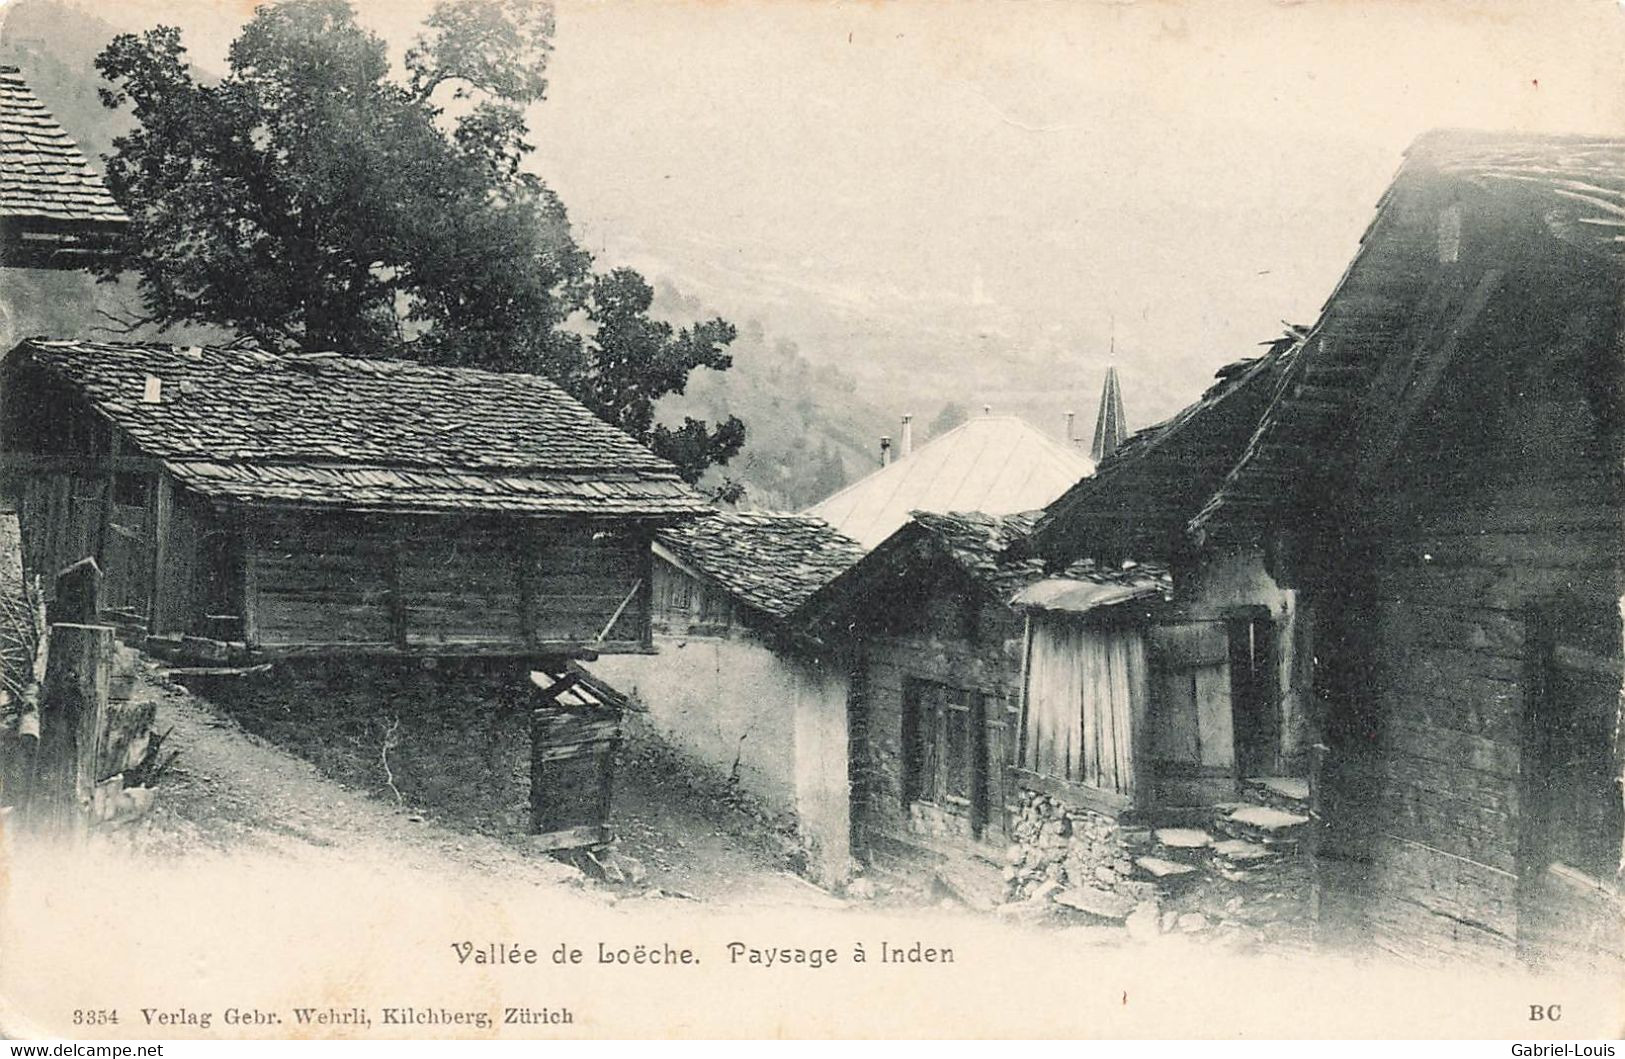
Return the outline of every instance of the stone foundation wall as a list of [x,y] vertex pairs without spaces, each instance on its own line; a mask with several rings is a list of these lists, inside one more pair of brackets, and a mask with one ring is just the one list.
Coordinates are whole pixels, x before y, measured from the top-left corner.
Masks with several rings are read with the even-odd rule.
[[1004,870],[1007,901],[1028,900],[1082,888],[1096,890],[1121,899],[1102,903],[1124,908],[1124,914],[1139,902],[1157,897],[1157,884],[1135,878],[1134,855],[1150,841],[1148,830],[1123,826],[1110,816],[1066,805],[1053,798],[1035,791],[1021,791]]

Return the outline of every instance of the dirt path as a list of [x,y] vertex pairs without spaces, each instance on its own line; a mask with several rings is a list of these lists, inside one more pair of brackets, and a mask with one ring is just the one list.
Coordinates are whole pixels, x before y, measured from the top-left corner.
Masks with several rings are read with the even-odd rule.
[[[397,806],[324,775],[311,763],[249,732],[185,690],[148,677],[137,692],[158,701],[157,730],[173,729],[166,744],[182,754],[163,781],[153,811],[132,839],[139,850],[161,855],[211,849],[227,853],[251,850],[370,863],[387,860],[426,870],[577,887],[587,882],[576,869],[525,849],[523,834],[495,835],[444,825],[416,806]],[[843,903],[786,871],[780,849],[741,828],[729,831],[702,812],[689,792],[667,779],[632,767],[618,777],[614,820],[621,838],[616,849],[630,856],[644,869],[622,884],[587,887],[610,899],[638,897],[654,889],[730,906],[783,905],[838,907]]]

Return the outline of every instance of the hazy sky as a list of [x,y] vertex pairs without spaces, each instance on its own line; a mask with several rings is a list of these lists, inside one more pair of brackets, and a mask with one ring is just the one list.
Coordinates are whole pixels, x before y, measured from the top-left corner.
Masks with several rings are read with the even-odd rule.
[[[1011,360],[1056,351],[1075,353],[1084,375],[1102,369],[1112,325],[1129,394],[1156,394],[1133,418],[1169,412],[1206,385],[1204,372],[1278,333],[1281,318],[1310,322],[1346,264],[1408,141],[1432,126],[1625,132],[1625,11],[1616,0],[1545,0],[1541,3],[985,2],[826,3],[807,0],[582,3],[561,2],[549,98],[533,115],[538,168],[564,197],[585,243],[608,264],[631,263],[740,318],[755,316],[822,355],[855,360],[928,349]],[[215,66],[252,3],[126,0],[103,17],[138,26],[165,18],[185,26],[195,53]],[[379,31],[404,44],[428,3],[360,4]]]

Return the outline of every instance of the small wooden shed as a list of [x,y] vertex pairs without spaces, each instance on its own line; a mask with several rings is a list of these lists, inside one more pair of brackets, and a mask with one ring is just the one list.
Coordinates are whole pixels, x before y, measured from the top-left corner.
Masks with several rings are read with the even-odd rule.
[[105,571],[104,603],[118,618],[170,643],[189,637],[236,644],[254,656],[373,654],[563,657],[649,650],[650,542],[657,527],[710,510],[670,464],[603,422],[547,378],[320,354],[276,355],[256,349],[28,340],[0,361],[0,472],[19,513],[27,568],[50,572],[90,554]]
[[614,755],[623,737],[622,719],[628,703],[621,694],[572,662],[556,673],[532,672],[531,679],[539,690],[531,712],[531,827],[535,849],[554,850],[600,846],[613,840],[612,818]]

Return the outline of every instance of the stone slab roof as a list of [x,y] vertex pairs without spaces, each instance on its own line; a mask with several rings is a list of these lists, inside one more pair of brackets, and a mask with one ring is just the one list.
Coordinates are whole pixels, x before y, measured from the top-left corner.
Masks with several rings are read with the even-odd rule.
[[361,510],[654,517],[698,514],[711,510],[669,463],[600,419],[548,378],[324,354],[277,355],[251,349],[33,340],[22,343],[7,359],[10,371],[31,365],[85,397],[146,455],[160,459],[181,483],[205,495],[244,502]]
[[684,563],[711,579],[743,603],[777,619],[787,616],[820,588],[863,556],[863,547],[814,516],[788,514],[725,512],[662,530],[656,540]]

